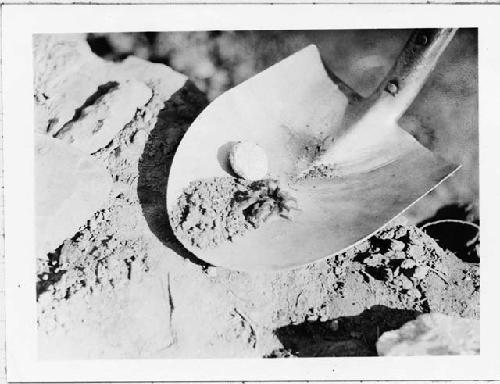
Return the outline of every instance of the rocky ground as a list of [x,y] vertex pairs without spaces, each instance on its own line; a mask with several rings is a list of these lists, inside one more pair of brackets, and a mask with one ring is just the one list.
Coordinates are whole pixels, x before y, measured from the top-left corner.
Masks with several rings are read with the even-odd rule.
[[[421,230],[402,221],[394,222],[374,236],[346,252],[300,268],[280,272],[252,274],[232,271],[207,265],[183,249],[170,228],[165,205],[165,190],[171,161],[182,135],[208,102],[205,95],[183,76],[162,65],[131,58],[119,63],[108,63],[93,55],[82,36],[36,36],[35,41],[36,130],[39,134],[68,139],[68,145],[77,146],[109,172],[113,185],[100,210],[93,214],[52,252],[37,254],[38,281],[37,286],[39,346],[41,358],[255,357],[330,356],[376,355],[375,343],[383,332],[397,328],[422,313],[435,312],[479,319],[479,264],[465,262],[442,248]],[[97,140],[92,129],[82,136],[71,135],[71,130],[96,123],[101,129]],[[125,88],[127,103],[116,91]],[[138,91],[130,92],[131,83]]]

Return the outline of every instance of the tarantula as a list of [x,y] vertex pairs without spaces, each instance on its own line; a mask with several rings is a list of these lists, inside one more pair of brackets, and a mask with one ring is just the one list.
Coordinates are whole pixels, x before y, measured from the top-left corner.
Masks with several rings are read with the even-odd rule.
[[262,222],[265,222],[273,216],[278,216],[292,221],[291,210],[299,211],[297,200],[288,193],[280,188],[277,180],[270,179],[256,181],[249,185],[247,190],[239,191],[235,194],[233,205],[233,209],[237,211],[242,211],[245,218],[254,228],[258,228]]

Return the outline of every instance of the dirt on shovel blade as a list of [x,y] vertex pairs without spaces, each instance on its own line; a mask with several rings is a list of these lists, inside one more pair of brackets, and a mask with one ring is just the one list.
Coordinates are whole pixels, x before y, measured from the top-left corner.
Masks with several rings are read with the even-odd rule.
[[259,228],[262,223],[272,219],[292,219],[293,211],[298,211],[296,200],[287,192],[283,191],[278,182],[270,179],[254,181],[254,182],[228,177],[221,177],[198,181],[194,181],[183,191],[170,215],[172,226],[176,234],[182,242],[201,249],[218,246],[225,241],[232,241],[249,230]]

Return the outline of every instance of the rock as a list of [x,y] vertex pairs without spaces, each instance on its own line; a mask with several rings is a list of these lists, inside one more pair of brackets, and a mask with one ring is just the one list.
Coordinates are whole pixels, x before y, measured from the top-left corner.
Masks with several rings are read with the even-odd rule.
[[421,280],[425,278],[426,277],[429,270],[429,267],[424,265],[416,267],[416,268],[414,272],[413,277],[418,280]]
[[330,322],[330,327],[332,331],[337,331],[339,328],[339,324],[338,320],[332,320],[331,324]]
[[395,251],[402,251],[404,250],[406,245],[405,244],[404,242],[397,240],[392,240],[391,243],[391,248]]
[[71,121],[53,136],[73,145],[78,148],[87,153],[92,153],[107,145],[112,139],[126,124],[132,120],[138,108],[143,107],[152,96],[151,89],[142,83],[134,80],[129,80],[119,83],[113,83],[91,104],[82,109],[76,121]]
[[150,87],[154,89],[155,93],[161,98],[165,100],[169,99],[173,94],[183,87],[187,80],[186,76],[176,71],[165,65],[157,63],[152,63],[134,56],[130,56],[120,64],[113,64],[112,71],[121,73],[124,77],[137,80],[146,84]]
[[406,269],[410,269],[414,267],[415,267],[416,264],[414,260],[412,259],[406,259],[402,262],[401,267],[401,268]]
[[143,130],[138,130],[133,136],[132,141],[134,145],[141,147],[146,143],[147,137],[147,132]]
[[378,339],[376,346],[379,355],[387,356],[402,355],[462,355],[479,354],[480,347],[479,328],[479,320],[462,318],[436,313],[424,314],[402,326],[400,329],[386,332]]
[[248,180],[255,180],[264,179],[268,171],[268,160],[264,149],[257,144],[250,142],[239,142],[234,144],[229,153],[229,161],[234,172],[241,177]]
[[41,133],[52,133],[56,132],[75,116],[75,111],[81,106],[97,91],[99,86],[105,82],[103,78],[105,74],[105,63],[91,52],[90,47],[86,44],[84,35],[52,34],[54,35],[34,35],[33,41],[35,74],[34,78],[35,100],[35,129]]
[[[92,153],[103,147],[128,123],[133,119],[137,109],[145,105],[154,93],[163,100],[167,100],[186,83],[187,77],[162,64],[155,64],[132,56],[120,63],[110,63],[100,58],[91,51],[84,34],[74,35],[63,34],[51,35],[35,35],[33,45],[34,51],[35,131],[68,141],[86,152]],[[151,117],[151,110],[146,108],[144,113]]]
[[422,295],[420,291],[416,288],[411,288],[408,292],[409,295],[417,299],[420,299]]
[[408,290],[409,290],[413,288],[413,284],[406,276],[402,275],[400,276],[399,276],[401,280],[402,285],[401,285],[403,289]]
[[43,135],[36,134],[35,139],[35,203],[36,225],[36,257],[44,258],[48,252],[52,251],[67,238],[73,236],[81,225],[95,212],[101,208],[107,200],[111,187],[111,179],[105,167],[101,165],[84,153],[61,142]]

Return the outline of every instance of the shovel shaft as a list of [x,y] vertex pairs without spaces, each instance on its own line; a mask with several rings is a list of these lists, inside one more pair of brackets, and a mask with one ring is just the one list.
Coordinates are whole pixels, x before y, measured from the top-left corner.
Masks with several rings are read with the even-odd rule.
[[[392,148],[390,138],[398,137],[399,128],[396,123],[413,101],[423,86],[428,76],[435,66],[440,56],[456,32],[456,29],[421,29],[413,32],[392,68],[384,80],[374,93],[369,97],[351,105],[346,111],[342,128],[338,132],[333,144],[322,153],[314,164],[335,164],[339,170],[342,167],[356,173],[368,171],[389,163],[399,156],[404,148]],[[396,143],[400,138],[392,140]]]
[[392,68],[381,84],[373,94],[367,100],[369,106],[368,113],[383,116],[394,121],[400,118],[413,101],[423,86],[428,76],[435,66],[440,56],[454,36],[456,29],[452,28],[444,29],[420,29],[413,32]]

